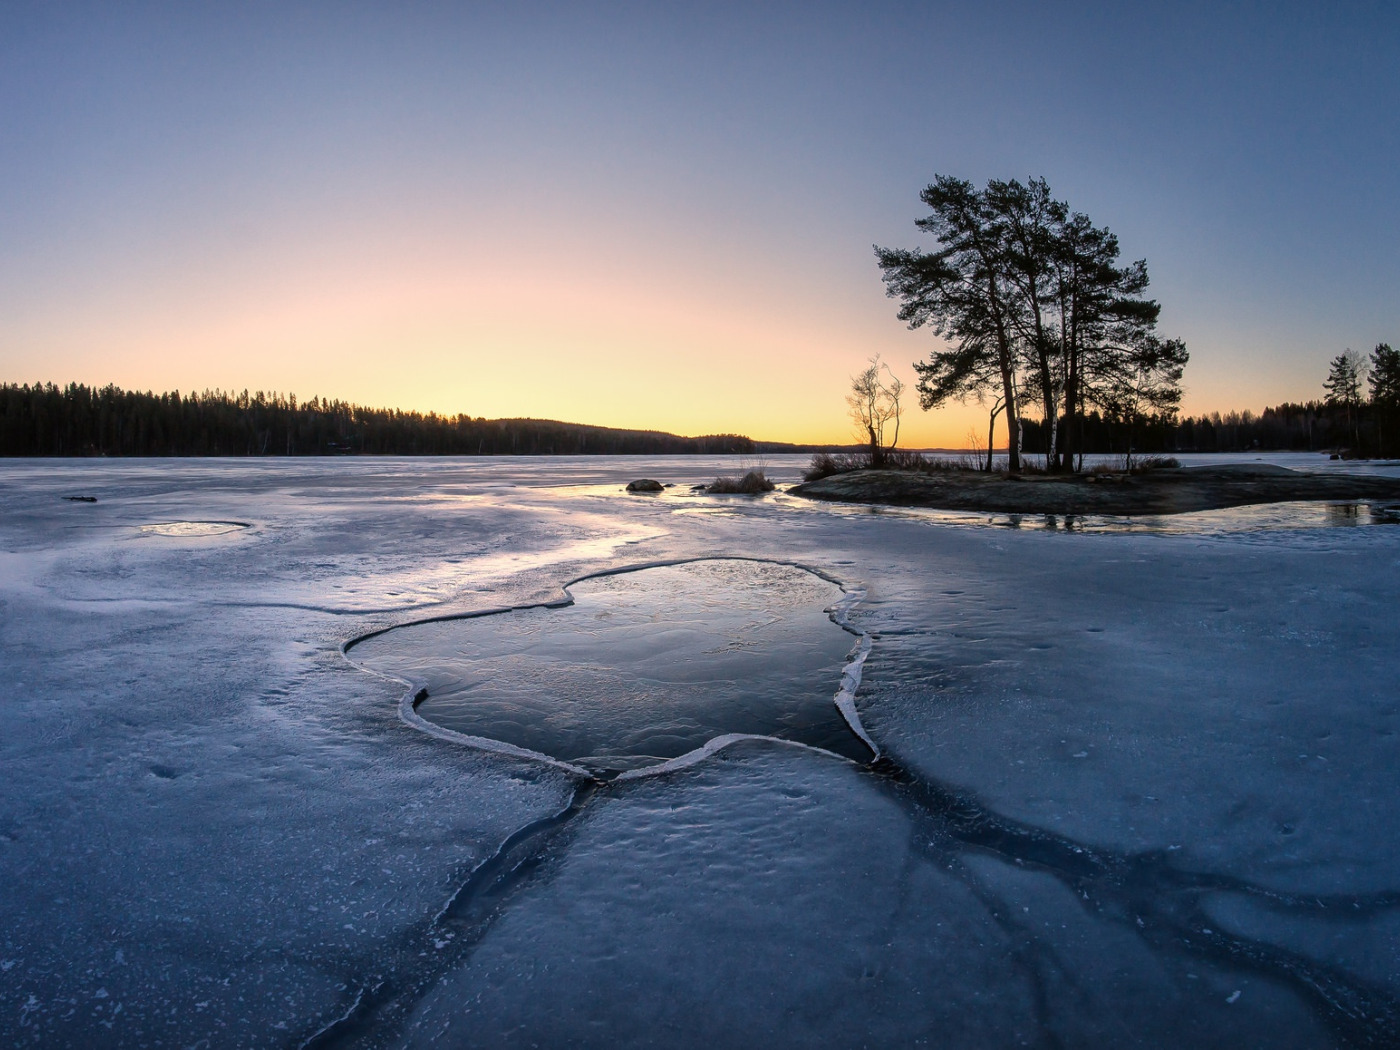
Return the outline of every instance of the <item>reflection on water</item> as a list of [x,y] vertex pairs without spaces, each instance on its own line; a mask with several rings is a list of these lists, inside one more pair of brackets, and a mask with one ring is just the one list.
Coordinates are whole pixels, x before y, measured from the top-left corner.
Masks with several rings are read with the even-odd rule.
[[459,733],[498,740],[602,772],[620,772],[675,758],[727,733],[752,733],[792,739],[864,761],[872,756],[843,720],[833,701],[854,636],[834,623],[826,610],[843,598],[838,586],[794,566],[741,560],[708,560],[584,580],[570,588],[575,604],[561,608],[526,608],[473,618],[409,625],[366,640],[354,648],[353,657],[369,668],[427,684],[427,696],[416,708],[421,717]]
[[1145,515],[1133,516],[1030,514],[939,510],[878,505],[823,503],[819,509],[828,513],[901,517],[945,525],[994,527],[1076,533],[1142,533],[1204,535],[1271,530],[1299,530],[1341,526],[1345,527],[1400,524],[1400,505],[1362,502],[1312,502],[1275,503],[1166,515]]

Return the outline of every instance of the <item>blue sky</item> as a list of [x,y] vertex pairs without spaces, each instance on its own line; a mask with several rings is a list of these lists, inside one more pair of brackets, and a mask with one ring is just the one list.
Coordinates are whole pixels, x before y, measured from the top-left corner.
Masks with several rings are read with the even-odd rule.
[[[1331,355],[1399,339],[1400,7],[1377,5],[841,5],[33,4],[13,3],[0,16],[0,380],[111,383],[153,389],[271,389],[475,415],[533,415],[692,432],[733,430],[791,440],[842,440],[846,378],[878,350],[909,380],[931,337],[903,330],[882,290],[870,245],[915,245],[919,190],[938,172],[974,179],[1044,176],[1058,195],[1118,233],[1126,256],[1147,258],[1165,333],[1188,341],[1186,411],[1230,410],[1317,396]],[[914,444],[960,445],[976,407],[916,418]]]

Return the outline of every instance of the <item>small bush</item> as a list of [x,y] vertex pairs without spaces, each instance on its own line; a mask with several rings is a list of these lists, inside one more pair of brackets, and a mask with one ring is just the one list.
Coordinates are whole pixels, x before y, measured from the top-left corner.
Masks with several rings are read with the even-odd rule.
[[896,450],[888,450],[883,455],[880,469],[914,472],[928,472],[932,465],[932,461],[928,460],[919,452]]
[[1152,455],[1133,459],[1131,468],[1126,468],[1121,460],[1097,463],[1090,468],[1088,473],[1095,475],[1141,474],[1160,469],[1180,468],[1180,463],[1175,457]]
[[932,473],[977,469],[975,461],[970,461],[965,457],[956,460],[947,458],[927,457],[920,452],[892,450],[885,454],[884,469],[923,473],[927,474]]
[[[966,455],[957,459],[927,457],[918,451],[890,450],[884,453],[883,460],[878,469],[925,473],[980,470],[980,459]],[[810,466],[803,474],[804,481],[815,481],[828,476],[862,470],[872,469],[872,456],[867,452],[834,454],[818,453],[813,456]]]
[[1019,475],[1047,475],[1053,473],[1045,464],[1043,459],[1023,454],[1020,465]]
[[710,494],[738,494],[755,495],[771,491],[775,488],[774,483],[768,479],[762,470],[751,470],[740,478],[725,476],[718,477],[705,491]]
[[1133,463],[1132,473],[1141,473],[1159,469],[1179,468],[1181,464],[1175,457],[1154,455],[1141,457]]
[[868,468],[870,461],[869,455],[864,453],[850,453],[834,454],[822,452],[814,455],[808,468],[803,474],[804,481],[814,481],[830,476]]

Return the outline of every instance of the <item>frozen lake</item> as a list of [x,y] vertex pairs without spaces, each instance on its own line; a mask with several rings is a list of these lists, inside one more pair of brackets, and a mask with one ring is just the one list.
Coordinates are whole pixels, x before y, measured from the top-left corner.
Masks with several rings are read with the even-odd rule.
[[850,659],[860,651],[859,638],[832,619],[846,597],[836,584],[798,566],[746,559],[702,559],[587,577],[568,586],[569,604],[534,605],[485,615],[439,619],[384,631],[355,643],[351,660],[408,684],[414,713],[437,726],[474,739],[462,741],[483,748],[500,741],[602,777],[664,765],[729,734],[776,736],[868,763],[875,756],[861,739],[858,721],[847,725],[832,698]]
[[[813,504],[793,497],[694,497],[689,487],[741,468],[732,458],[324,459],[272,461],[0,461],[0,880],[0,1037],[13,1046],[953,1046],[1388,1046],[1400,1043],[1400,527],[1368,506],[1290,505],[1137,521],[1019,519]],[[872,765],[835,708],[853,687],[858,722],[882,754]],[[1288,467],[1399,472],[1399,467],[1271,455]],[[795,483],[806,456],[767,458],[770,477]],[[620,487],[638,476],[674,484],[660,496],[625,496]]]

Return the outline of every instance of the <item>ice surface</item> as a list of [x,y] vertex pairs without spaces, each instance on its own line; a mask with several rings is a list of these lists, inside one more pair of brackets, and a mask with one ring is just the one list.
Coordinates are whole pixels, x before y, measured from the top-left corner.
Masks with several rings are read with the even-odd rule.
[[[732,461],[676,458],[600,460],[6,461],[0,477],[0,1044],[66,1046],[297,1046],[401,1045],[481,1026],[502,1044],[661,1045],[681,1041],[848,1045],[1393,1045],[1400,1040],[1395,934],[1400,902],[1400,705],[1393,680],[1400,661],[1400,529],[1336,527],[1327,516],[1164,532],[1015,529],[770,497],[691,497],[687,487],[736,470]],[[433,739],[398,718],[402,684],[355,668],[339,652],[349,638],[425,618],[563,600],[567,580],[642,564],[737,555],[810,565],[865,593],[851,620],[874,637],[857,700],[865,725],[890,759],[875,771],[789,744],[737,743],[685,770],[586,792],[556,769]],[[153,535],[145,524],[248,522],[218,535]],[[657,498],[626,497],[621,486],[643,475],[676,484]],[[806,457],[769,459],[768,474],[791,484]]]
[[946,595],[908,577],[862,606],[877,641],[865,678],[866,725],[880,743],[912,768],[973,793],[1004,814],[1089,842],[1126,850],[1171,850],[1180,865],[1235,872],[1281,891],[1373,893],[1396,888],[1400,838],[1379,829],[1400,830],[1392,801],[1400,755],[1400,700],[1392,684],[1400,645],[1400,622],[1390,613],[1400,582],[1400,535],[1393,531],[1330,529],[1227,540],[1025,535],[1015,545],[978,543],[961,565],[941,557]]
[[[522,892],[464,965],[437,984],[411,1016],[403,1042],[410,1046],[710,1046],[744,1045],[970,1047],[1044,1045],[1057,1035],[1068,1045],[1158,1045],[1310,1047],[1327,1041],[1296,995],[1249,976],[1235,983],[1215,968],[1157,956],[1131,931],[1091,913],[1052,877],[1017,870],[990,856],[963,857],[953,841],[881,779],[812,753],[746,742],[674,777],[636,782],[594,802],[534,886]],[[1225,999],[1237,986],[1251,993],[1233,1008]]]
[[635,769],[676,758],[724,734],[767,734],[797,740],[866,762],[872,755],[842,718],[832,699],[857,638],[834,622],[829,612],[843,597],[840,587],[800,567],[745,559],[710,559],[585,579],[568,587],[573,600],[567,607],[530,607],[487,616],[416,624],[374,636],[353,647],[355,662],[427,688],[416,712],[425,719],[462,734],[499,740],[599,772]]
[[223,521],[219,522],[203,521],[173,521],[146,524],[138,526],[139,531],[149,534],[178,538],[215,536],[231,534],[241,529],[249,527],[248,523]]

